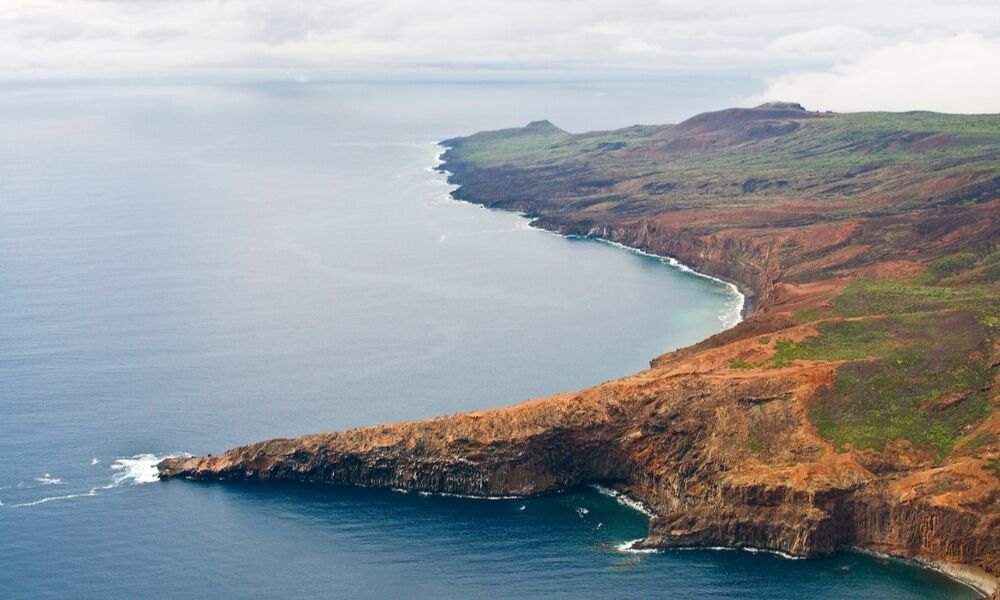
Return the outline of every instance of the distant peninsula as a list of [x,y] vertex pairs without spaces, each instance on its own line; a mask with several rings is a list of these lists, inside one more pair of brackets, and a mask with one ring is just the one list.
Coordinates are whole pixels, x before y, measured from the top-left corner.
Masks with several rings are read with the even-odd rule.
[[162,477],[207,480],[294,480],[480,496],[531,496],[587,483],[603,483],[644,503],[653,514],[643,548],[710,546],[752,547],[801,556],[826,555],[841,547],[855,547],[932,564],[996,597],[1000,553],[1000,115],[811,112],[792,102],[703,113],[676,125],[630,127],[613,131],[570,134],[546,121],[444,141],[443,164],[459,200],[526,213],[535,226],[564,234],[604,239],[674,259],[739,286],[749,299],[746,318],[737,326],[690,347],[655,358],[647,371],[587,389],[502,408],[405,423],[261,442],[215,456],[167,459],[157,466]]

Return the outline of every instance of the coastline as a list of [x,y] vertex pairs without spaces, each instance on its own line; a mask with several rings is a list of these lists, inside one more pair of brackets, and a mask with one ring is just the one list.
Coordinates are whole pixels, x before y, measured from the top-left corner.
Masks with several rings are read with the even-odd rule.
[[[730,322],[723,320],[724,327],[720,332],[731,329],[753,314],[758,307],[756,303],[748,300],[754,295],[743,290],[739,284],[709,273],[701,272],[671,256],[656,254],[643,249],[598,236],[563,233],[536,225],[537,221],[523,212],[492,208],[485,204],[455,197],[454,192],[462,186],[448,181],[453,174],[444,167],[447,163],[442,157],[451,148],[441,143],[434,143],[439,151],[435,158],[436,164],[430,169],[444,176],[444,182],[452,188],[447,195],[454,201],[469,204],[491,210],[502,210],[515,213],[528,220],[528,227],[569,239],[583,239],[596,241],[647,257],[658,259],[669,266],[684,272],[720,283],[728,287],[736,299],[735,318]],[[942,561],[921,557],[895,556],[860,547],[850,547],[849,550],[872,556],[901,561],[920,568],[938,572],[948,578],[972,589],[986,599],[1000,590],[1000,579],[980,568],[967,564]],[[595,484],[590,485],[599,492],[616,498],[620,503],[652,518],[656,515],[646,504],[621,492]],[[777,550],[734,546],[677,548],[682,549],[742,550],[754,553],[767,553],[789,560],[800,560],[804,558]],[[653,553],[661,550],[657,548],[636,548],[645,538],[625,541],[616,547],[619,552],[640,553]]]
[[949,578],[973,589],[986,598],[1000,591],[1000,578],[995,577],[983,570],[973,566],[959,563],[952,563],[927,559],[923,560],[917,558],[915,562],[925,568],[937,571]]
[[985,598],[1000,591],[1000,578],[994,576],[981,568],[966,564],[945,561],[918,556],[911,557],[895,555],[857,546],[847,547],[847,551],[866,555],[885,560],[891,560],[937,572],[972,589]]
[[449,178],[454,174],[443,167],[447,162],[441,157],[451,148],[439,142],[432,143],[438,150],[435,159],[436,163],[431,170],[444,176],[443,182],[452,188],[448,193],[448,197],[453,201],[483,208],[487,210],[497,210],[516,214],[528,221],[527,226],[532,229],[554,235],[566,239],[589,240],[608,245],[642,256],[659,260],[667,266],[687,274],[719,283],[728,288],[732,297],[732,302],[727,302],[727,315],[718,317],[723,325],[719,333],[733,328],[753,313],[755,307],[753,303],[748,301],[749,293],[736,283],[715,275],[699,271],[672,256],[662,255],[599,236],[572,234],[566,234],[537,225],[538,221],[525,213],[501,208],[493,208],[483,204],[455,197],[454,193],[462,186],[449,182]]
[[718,276],[698,271],[674,257],[666,255],[660,255],[635,247],[600,237],[573,235],[564,235],[531,225],[533,228],[552,233],[570,239],[592,240],[647,257],[657,259],[668,266],[687,274],[706,279],[722,284],[728,288],[734,299],[734,309],[730,311],[732,316],[728,319],[721,319],[724,325],[723,332],[736,326],[752,313],[752,307],[747,301],[747,295],[738,284]]

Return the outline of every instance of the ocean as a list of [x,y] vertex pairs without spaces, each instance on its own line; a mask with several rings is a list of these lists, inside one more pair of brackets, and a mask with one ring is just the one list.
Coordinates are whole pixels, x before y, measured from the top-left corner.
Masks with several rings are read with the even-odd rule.
[[739,299],[729,287],[651,257],[592,241],[568,239],[532,229],[524,217],[453,201],[436,166],[440,139],[547,118],[574,131],[674,120],[691,112],[692,97],[664,84],[528,83],[7,84],[0,98],[0,598],[382,598],[386,597],[975,598],[973,591],[930,570],[853,553],[806,561],[730,549],[632,553],[624,548],[645,533],[646,516],[588,487],[534,499],[476,500],[324,486],[157,482],[153,464],[166,455],[214,453],[248,442],[480,409],[584,387],[643,369],[657,355],[698,341],[735,323]]

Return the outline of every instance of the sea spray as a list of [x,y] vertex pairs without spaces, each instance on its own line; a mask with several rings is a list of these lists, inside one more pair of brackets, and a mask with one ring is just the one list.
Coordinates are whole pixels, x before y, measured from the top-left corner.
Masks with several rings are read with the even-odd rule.
[[[171,454],[160,457],[154,454],[147,453],[133,456],[129,458],[117,458],[110,467],[115,472],[112,476],[111,483],[105,485],[92,487],[86,491],[55,496],[48,496],[33,500],[12,504],[4,504],[0,503],[0,507],[12,509],[37,506],[56,501],[92,497],[97,496],[101,491],[121,487],[125,485],[139,485],[159,481],[156,465],[165,458],[192,456],[186,453]],[[46,472],[43,476],[34,479],[43,486],[64,485],[62,480]],[[99,462],[95,457],[90,463],[95,466]]]
[[635,545],[643,541],[644,538],[638,538],[636,539],[630,540],[617,545],[615,547],[617,551],[625,553],[642,554],[647,554],[656,553],[658,550],[654,548],[635,548]]
[[591,484],[591,487],[601,494],[614,498],[617,502],[649,517],[654,517],[653,511],[642,502],[632,498],[621,492],[598,484]]
[[162,457],[149,453],[135,455],[130,458],[117,458],[110,468],[118,472],[113,477],[113,482],[117,487],[126,483],[138,485],[156,482],[160,479],[156,464],[167,458],[187,457],[192,455],[186,453],[170,454]]

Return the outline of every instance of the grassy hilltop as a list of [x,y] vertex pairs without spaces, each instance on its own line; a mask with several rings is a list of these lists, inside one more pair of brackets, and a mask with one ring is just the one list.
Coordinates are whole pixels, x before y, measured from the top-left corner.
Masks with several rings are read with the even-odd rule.
[[[636,126],[609,132],[570,134],[545,121],[532,122],[526,128],[487,132],[444,142],[456,150],[445,157],[454,172],[462,171],[463,194],[495,203],[529,203],[547,211],[614,216],[651,215],[673,210],[765,207],[798,200],[816,203],[809,208],[827,218],[900,212],[937,206],[968,204],[994,199],[1000,184],[1000,115],[949,115],[923,112],[839,114],[808,112],[795,105],[781,103],[750,109],[732,109],[700,115],[674,126]],[[483,170],[471,174],[469,167]]]

